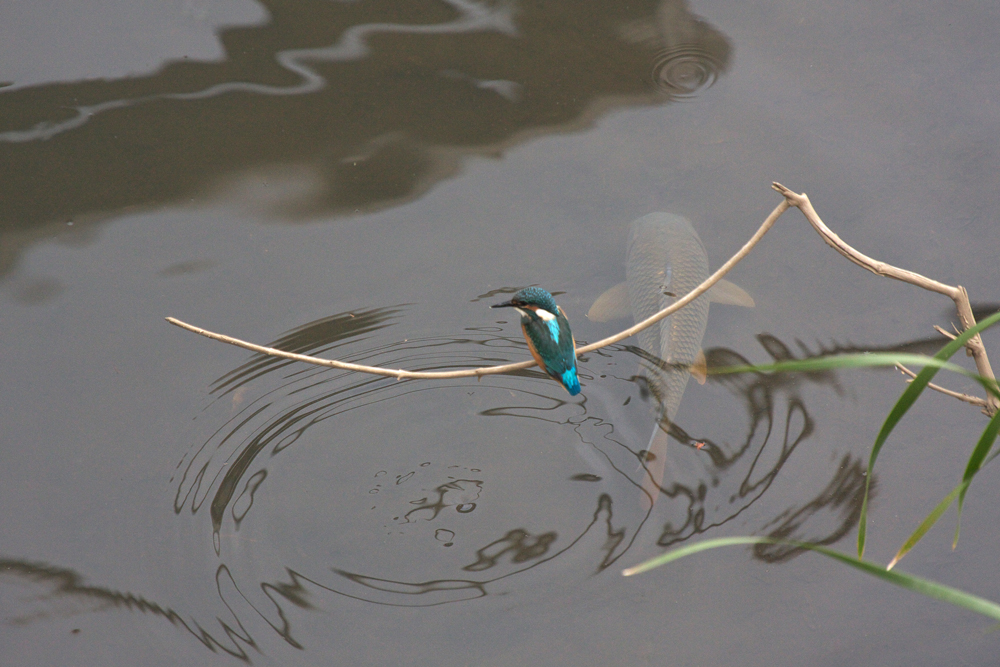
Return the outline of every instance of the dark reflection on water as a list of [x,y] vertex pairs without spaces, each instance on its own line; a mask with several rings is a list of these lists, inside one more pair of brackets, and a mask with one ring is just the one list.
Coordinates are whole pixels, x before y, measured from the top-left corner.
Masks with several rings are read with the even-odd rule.
[[[250,664],[250,657],[244,647],[258,649],[256,643],[240,622],[225,595],[239,592],[227,567],[221,564],[216,572],[216,586],[221,600],[231,613],[229,619],[216,618],[228,642],[218,639],[196,621],[185,618],[179,613],[140,596],[103,587],[86,585],[83,576],[74,570],[37,562],[0,558],[0,577],[9,581],[17,578],[22,586],[26,583],[34,594],[21,600],[32,607],[31,611],[5,620],[13,624],[22,625],[33,621],[115,609],[136,611],[165,619],[173,625],[186,631],[213,653],[220,651]],[[291,638],[287,628],[273,627],[276,631],[292,644],[298,646]]]
[[[597,506],[589,524],[560,549],[549,551],[559,537],[556,531],[533,534],[522,528],[511,529],[502,537],[476,550],[476,560],[460,569],[469,572],[483,572],[506,566],[498,575],[483,579],[445,579],[417,582],[374,577],[338,569],[331,570],[357,586],[351,589],[340,588],[328,590],[357,599],[388,606],[429,607],[483,597],[489,594],[489,585],[522,574],[562,556],[578,545],[594,529],[604,528],[603,538],[605,555],[598,569],[605,569],[621,555],[611,556],[626,535],[626,529],[613,527],[612,500],[608,494],[602,493],[597,497]],[[408,601],[407,596],[425,596],[431,597]]]
[[[229,396],[234,414],[210,439],[190,452],[181,463],[174,508],[179,513],[188,504],[194,514],[211,494],[210,506],[217,553],[218,537],[227,507],[238,527],[252,505],[254,492],[268,474],[263,468],[244,478],[260,455],[269,448],[272,457],[296,442],[310,428],[330,418],[358,408],[388,401],[418,390],[414,384],[349,372],[331,373],[299,365],[290,370],[279,387],[251,400],[246,390],[252,382],[291,365],[287,360],[258,355],[213,383],[213,392],[221,399]],[[367,349],[357,357],[348,355],[339,358],[394,366],[419,365],[424,370],[443,370],[505,362],[506,356],[489,356],[480,351],[455,354],[445,347],[520,347],[519,342],[488,336],[460,339],[434,337],[414,339]],[[402,307],[338,314],[292,330],[270,345],[298,353],[321,354],[337,349],[343,341],[362,342],[368,333],[390,326]]]
[[438,517],[441,511],[451,507],[457,512],[465,514],[475,511],[476,503],[472,501],[478,499],[482,493],[483,480],[475,479],[457,479],[436,487],[433,491],[436,497],[432,500],[427,496],[410,502],[418,506],[403,515],[402,520],[406,523],[422,520],[431,521]]
[[[284,351],[319,356],[337,348],[337,343],[347,340],[365,340],[368,334],[393,325],[399,313],[403,312],[406,304],[391,308],[373,309],[335,315],[312,322],[292,330],[273,342],[271,346]],[[212,394],[223,394],[235,391],[264,374],[278,370],[296,362],[275,357],[259,355],[215,381],[212,386]]]
[[[863,460],[845,454],[830,483],[816,497],[799,506],[788,509],[777,517],[764,529],[769,537],[825,545],[833,544],[846,535],[859,521],[865,485],[866,467]],[[802,548],[778,544],[754,545],[753,552],[758,559],[770,562],[781,562],[807,551]],[[869,500],[877,495],[878,483],[875,475],[869,488]]]
[[615,107],[664,103],[696,93],[727,68],[731,49],[725,36],[691,14],[684,0],[644,0],[628,3],[555,1],[545,3],[450,0],[345,2],[265,0],[269,24],[222,29],[218,35],[227,57],[219,62],[171,62],[150,76],[51,84],[0,92],[0,234],[4,237],[1,272],[28,237],[11,234],[54,221],[88,225],[104,215],[189,201],[215,188],[237,187],[235,179],[254,176],[260,193],[242,191],[245,200],[263,196],[258,213],[292,219],[371,210],[411,200],[458,171],[463,154],[501,155],[508,146],[543,133],[581,128]]
[[[689,448],[673,451],[672,456],[700,459],[701,465],[689,466],[660,487],[672,507],[672,519],[665,522],[657,544],[670,546],[735,519],[766,492],[796,448],[814,433],[815,425],[800,391],[803,381],[832,389],[838,396],[844,393],[834,370],[802,373],[709,375],[709,381],[726,387],[745,406],[747,430],[742,443],[734,445],[702,435],[691,435],[674,422],[668,427],[672,439]],[[841,459],[827,488],[801,506],[790,508],[760,529],[773,537],[831,545],[842,537],[858,522],[865,484],[865,464],[848,454]],[[818,345],[817,352],[796,341],[803,354],[800,358],[784,343],[766,332],[757,336],[762,347],[776,361],[815,358],[850,352],[905,351],[933,352],[941,347],[941,339],[923,339],[881,348],[862,348],[852,345]],[[705,351],[708,369],[748,365],[752,362],[731,349],[717,348]],[[774,563],[796,556],[803,550],[764,544],[753,551],[757,557]],[[873,498],[877,488],[877,477],[870,486]],[[644,361],[648,354],[630,347]],[[643,377],[635,378],[642,388]]]
[[[727,69],[730,48],[726,39],[708,24],[690,15],[685,5],[678,3],[663,3],[658,10],[658,24],[661,34],[647,34],[647,39],[661,47],[654,59],[652,70],[652,78],[656,86],[665,94],[672,98],[684,99],[693,97],[713,84],[718,76]],[[632,29],[637,37],[645,29],[642,25],[635,25]]]
[[[709,376],[709,381],[725,386],[744,405],[746,413],[745,430],[742,441],[716,440],[708,434],[690,434],[676,422],[669,424],[669,435],[683,447],[670,446],[667,453],[667,472],[660,488],[660,506],[665,505],[668,513],[657,542],[662,546],[669,546],[731,521],[765,493],[795,449],[814,433],[814,423],[798,390],[798,376],[748,374]],[[732,350],[716,348],[705,352],[708,368],[749,364],[748,360]],[[834,374],[807,377],[818,385],[835,386]],[[626,349],[648,364],[648,353],[630,346]],[[635,377],[643,397],[650,400],[643,376]],[[646,468],[650,454],[644,450],[638,452],[639,463]]]

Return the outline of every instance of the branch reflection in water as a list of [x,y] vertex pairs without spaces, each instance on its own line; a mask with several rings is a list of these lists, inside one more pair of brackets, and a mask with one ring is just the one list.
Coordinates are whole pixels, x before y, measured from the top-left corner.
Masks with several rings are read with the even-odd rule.
[[[765,493],[797,447],[815,433],[815,423],[807,408],[801,389],[802,381],[843,393],[833,372],[792,375],[753,374],[708,376],[708,386],[721,386],[744,405],[745,419],[721,419],[690,432],[674,421],[668,427],[671,444],[664,451],[665,480],[658,486],[660,497],[652,521],[661,528],[657,544],[666,548],[734,520]],[[827,543],[844,534],[857,520],[864,484],[864,467],[852,455],[846,455],[836,466],[830,486],[841,490],[835,494],[828,489],[798,508],[790,508],[776,518],[750,530],[774,530],[783,537]],[[705,351],[708,368],[750,364],[746,359],[731,349],[716,348]],[[639,359],[644,370],[656,361],[640,348],[627,346],[620,349],[609,348],[608,367],[616,366],[620,351]],[[634,477],[649,481],[644,468],[649,452],[640,448],[643,437],[637,434],[632,449]],[[658,404],[643,375],[616,378],[636,385],[641,401]],[[763,333],[758,338],[766,349],[788,349],[774,337]],[[731,403],[710,403],[707,411],[733,415]],[[740,423],[744,434],[734,438],[728,434]],[[720,398],[702,394],[698,400],[704,403]],[[758,556],[769,552],[769,547],[758,551]]]
[[[567,403],[558,387],[536,372],[433,387],[461,397],[460,403],[483,405],[471,418],[529,420],[528,428],[490,423],[485,431],[544,432],[546,440],[532,440],[499,470],[434,456],[425,442],[353,454],[325,434],[320,477],[336,476],[329,485],[351,487],[340,495],[319,498],[318,505],[292,508],[295,518],[323,533],[318,541],[298,542],[287,533],[261,534],[283,520],[277,501],[284,484],[307,484],[296,503],[319,491],[286,464],[300,458],[315,468],[307,440],[328,418],[337,416],[334,440],[346,423],[364,419],[368,408],[388,417],[407,412],[415,384],[293,365],[274,358],[256,356],[215,382],[208,421],[221,409],[230,419],[183,459],[175,480],[175,511],[198,515],[209,498],[211,539],[219,559],[211,575],[224,612],[215,615],[220,631],[139,595],[85,584],[82,574],[58,566],[5,558],[0,582],[20,581],[38,592],[12,620],[22,623],[78,613],[125,609],[159,616],[196,637],[206,648],[249,661],[247,649],[262,650],[248,629],[247,616],[263,619],[286,644],[303,649],[306,640],[293,634],[290,610],[324,610],[343,596],[379,605],[429,607],[508,593],[530,598],[545,579],[564,587],[601,572],[638,544],[645,525],[659,526],[658,545],[673,544],[734,519],[763,495],[794,450],[815,431],[801,392],[804,383],[842,393],[835,374],[709,376],[709,384],[724,387],[746,407],[745,434],[735,447],[713,432],[690,433],[674,422],[670,434],[681,446],[671,447],[672,467],[690,476],[664,484],[667,498],[651,512],[638,509],[641,480],[635,464],[646,438],[639,433],[649,413],[639,379],[605,374],[590,384],[610,389],[622,411],[605,413],[599,399]],[[523,340],[475,330],[460,338],[426,338],[362,349],[358,345],[396,322],[405,306],[338,314],[296,329],[281,337],[274,345],[311,353],[337,349],[351,358],[435,367],[504,361],[525,353]],[[856,522],[865,467],[847,454],[835,462],[831,481],[818,495],[767,519],[757,529],[773,536],[827,543],[836,541]],[[635,363],[636,349],[619,345],[583,360],[582,371]],[[494,440],[461,440],[462,458],[487,459],[482,452],[518,446],[497,436]],[[542,468],[538,494],[528,500],[509,493],[532,468]],[[795,357],[788,346],[769,334],[759,335],[762,346],[774,359]],[[709,367],[747,363],[735,350],[708,350]],[[754,550],[755,557],[776,563],[795,556],[796,550],[768,546]],[[562,457],[553,435],[567,431],[582,459]],[[937,341],[916,341],[889,349],[910,349]],[[804,357],[826,355],[828,349],[812,352],[799,342]],[[302,552],[330,540],[327,552]],[[343,543],[332,537],[341,532],[351,533]],[[522,455],[537,448],[537,460]]]
[[[393,413],[415,393],[434,390],[455,392],[468,402],[469,388],[482,393],[502,387],[519,401],[498,407],[493,393],[477,416],[525,419],[557,429],[570,428],[587,465],[585,471],[559,472],[565,481],[591,483],[589,521],[573,530],[556,524],[532,531],[521,522],[545,520],[544,513],[521,517],[492,537],[477,534],[473,523],[464,530],[483,540],[461,564],[452,561],[455,571],[492,573],[488,578],[441,576],[401,578],[334,564],[329,569],[350,583],[335,584],[311,579],[316,587],[382,604],[414,606],[435,605],[487,595],[489,584],[510,578],[564,555],[597,527],[600,534],[600,553],[590,560],[589,572],[604,570],[633,545],[652,513],[635,509],[642,482],[634,463],[642,458],[641,444],[621,438],[614,421],[629,414],[596,414],[587,399],[574,404],[547,393],[551,388],[540,373],[528,370],[520,376],[488,378],[481,383],[406,383],[321,369],[303,369],[276,358],[256,356],[215,383],[213,392],[232,403],[234,413],[226,425],[188,455],[181,467],[175,502],[176,512],[188,505],[195,514],[209,497],[215,552],[224,557],[222,535],[239,531],[274,458],[326,419],[378,405],[381,414]],[[671,544],[729,521],[762,495],[797,445],[813,432],[813,423],[791,379],[778,376],[752,375],[715,378],[744,401],[749,418],[743,443],[734,449],[706,437],[697,437],[702,449],[686,448],[680,454],[696,456],[700,467],[692,479],[679,474],[663,490],[682,520],[663,520],[659,545]],[[416,537],[417,524],[434,523],[433,541],[451,548],[465,537],[450,521],[497,498],[495,474],[458,462],[420,461],[414,464],[380,464],[370,478],[371,510],[382,510],[390,500],[404,505],[383,528]],[[523,348],[523,341],[484,331],[472,331],[464,338],[425,337],[356,352],[350,359],[379,359],[378,363],[427,369],[510,360],[509,350]],[[275,342],[274,347],[312,353],[328,351],[362,341],[378,328],[390,326],[403,307],[338,315],[296,329]],[[730,365],[743,358],[729,350],[712,350],[709,355],[712,365]],[[599,356],[609,359],[638,354],[637,349],[622,345]],[[809,380],[839,390],[833,373],[810,375]],[[670,434],[683,444],[696,441],[675,423]],[[463,426],[450,423],[438,437],[453,438]],[[288,370],[277,385],[265,390],[251,388],[257,382],[273,385],[279,371]],[[537,428],[492,427],[491,431],[531,432]],[[778,435],[775,454],[765,453],[773,431]],[[524,378],[538,380],[537,391],[524,391]],[[495,443],[472,443],[466,450],[506,446]],[[643,394],[641,379],[624,378],[639,394]],[[784,427],[775,428],[775,411],[782,406]],[[765,349],[776,350],[776,339],[761,336]],[[544,457],[550,444],[540,443],[538,456]],[[342,450],[329,451],[334,460],[346,455]],[[395,456],[415,455],[397,446]],[[227,510],[232,531],[225,527]],[[804,514],[791,512],[799,523]]]
[[[550,385],[541,373],[527,370],[519,376],[450,383],[399,383],[393,380],[289,365],[285,360],[257,356],[221,378],[214,385],[217,406],[232,405],[230,419],[205,442],[192,449],[178,467],[175,512],[188,508],[196,515],[209,502],[214,549],[223,558],[226,539],[242,528],[277,456],[328,419],[358,410],[348,420],[364,420],[365,411],[375,407],[383,418],[408,419],[407,401],[425,391],[448,391],[459,397],[450,403],[471,404],[471,394],[485,394],[489,397],[474,417],[528,418],[550,424],[549,434],[569,427],[581,439],[610,430],[603,421],[586,415],[586,403],[572,403],[547,395]],[[376,601],[382,588],[390,583],[393,594],[439,594],[411,604],[427,605],[484,595],[485,585],[548,561],[571,548],[598,524],[605,526],[600,541],[604,552],[590,568],[605,569],[623,553],[616,546],[632,543],[643,518],[624,528],[611,525],[613,485],[604,484],[588,495],[591,515],[584,525],[567,529],[557,525],[536,533],[517,524],[485,538],[458,570],[468,572],[492,571],[489,579],[449,578],[409,581],[353,572],[337,565],[331,569],[353,584],[368,586],[370,591],[337,591]],[[499,493],[491,476],[480,467],[433,459],[433,447],[389,445],[393,458],[417,457],[417,463],[371,462],[385,457],[375,442],[392,435],[390,426],[374,423],[365,427],[371,438],[351,453],[330,446],[330,466],[341,468],[353,460],[376,472],[367,475],[370,511],[401,503],[407,509],[393,511],[387,534],[416,534],[415,526],[471,514],[482,506],[492,488],[494,504]],[[421,338],[365,350],[352,357],[427,370],[511,360],[510,350],[524,351],[523,340],[498,336],[494,331],[471,331],[466,338]],[[374,330],[391,325],[401,308],[345,313],[291,331],[273,344],[278,348],[320,353],[363,341]],[[436,543],[451,547],[464,540],[454,524],[442,525],[432,534]],[[448,422],[431,434],[439,439],[461,439],[463,424]],[[605,463],[602,476],[590,472],[563,476],[568,483],[603,481],[609,467]],[[500,386],[504,395],[520,396],[519,404],[496,408],[495,393]],[[524,378],[537,381],[539,392],[524,391]],[[474,457],[486,444],[465,445],[458,441]],[[624,487],[634,490],[635,482],[619,471]],[[411,435],[413,425],[405,423],[395,434]],[[547,521],[543,513],[518,520]],[[340,358],[352,352],[338,349]],[[435,405],[449,399],[434,397]],[[408,604],[404,598],[391,604]]]

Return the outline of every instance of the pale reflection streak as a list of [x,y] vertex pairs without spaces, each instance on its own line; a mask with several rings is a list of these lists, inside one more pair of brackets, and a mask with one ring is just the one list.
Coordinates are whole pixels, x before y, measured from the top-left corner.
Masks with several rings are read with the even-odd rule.
[[656,54],[691,39],[724,70],[731,54],[727,37],[693,15],[683,0],[640,0],[634,3],[590,3],[584,8],[572,0],[546,2],[418,0],[412,4],[263,0],[272,20],[254,27],[225,27],[217,33],[226,57],[216,63],[172,61],[150,75],[41,85],[0,92],[6,114],[0,115],[0,234],[10,251],[0,258],[0,274],[10,269],[20,249],[34,242],[26,229],[72,220],[77,232],[129,212],[222,201],[244,207],[265,220],[292,222],[371,212],[413,201],[437,183],[461,172],[466,156],[502,157],[509,148],[548,134],[581,131],[618,108],[667,104],[677,96],[664,92],[647,74]]
[[302,80],[297,85],[277,86],[241,81],[219,83],[198,91],[186,93],[163,93],[127,99],[110,100],[97,104],[74,107],[77,116],[58,122],[43,122],[30,129],[0,132],[0,141],[16,143],[49,139],[61,133],[81,127],[96,115],[110,110],[129,107],[158,100],[197,100],[235,92],[242,92],[273,96],[298,95],[318,91],[327,85],[326,79],[308,66],[309,62],[332,62],[358,60],[368,55],[367,39],[376,34],[443,34],[493,31],[512,36],[516,35],[516,29],[512,21],[511,6],[503,3],[492,6],[488,3],[479,3],[466,0],[441,0],[459,12],[456,20],[445,23],[426,25],[411,25],[387,23],[376,23],[349,27],[336,44],[321,48],[291,49],[275,53],[275,60],[286,70],[299,76]]

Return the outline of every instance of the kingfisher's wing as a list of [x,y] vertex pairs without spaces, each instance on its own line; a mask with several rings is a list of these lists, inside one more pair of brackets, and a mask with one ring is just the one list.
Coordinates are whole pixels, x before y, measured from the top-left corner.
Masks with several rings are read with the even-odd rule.
[[524,332],[535,352],[538,356],[545,360],[545,369],[548,374],[557,379],[561,380],[565,372],[576,368],[575,345],[568,321],[562,311],[558,309],[555,317],[550,319],[544,319],[534,312],[529,312],[528,316],[522,319],[522,324]]

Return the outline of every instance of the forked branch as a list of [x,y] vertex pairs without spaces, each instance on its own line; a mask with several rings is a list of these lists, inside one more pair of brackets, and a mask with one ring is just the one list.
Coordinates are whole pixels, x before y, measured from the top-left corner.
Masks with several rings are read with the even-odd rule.
[[[798,194],[775,182],[771,186],[785,198],[772,212],[746,244],[703,283],[668,307],[629,328],[603,340],[578,348],[577,353],[582,354],[617,343],[656,323],[687,305],[707,291],[746,256],[785,211],[791,206],[797,207],[827,244],[854,263],[878,275],[889,277],[949,296],[954,301],[962,327],[966,329],[976,324],[966,290],[961,286],[951,286],[871,258],[858,251],[844,241],[823,223],[805,194]],[[383,368],[303,355],[251,343],[194,326],[168,316],[167,322],[203,336],[263,354],[329,367],[402,379],[443,379],[502,374],[529,368],[537,364],[532,360],[497,366],[482,367],[453,371],[425,372]],[[980,337],[976,335],[967,342],[967,349],[975,361],[979,374],[987,379],[996,380]],[[985,413],[994,415],[1000,407],[999,400],[991,395],[983,402]]]
[[[825,242],[854,263],[876,274],[909,283],[925,289],[943,294],[951,298],[955,304],[960,322],[964,331],[976,324],[967,292],[964,287],[947,285],[913,272],[896,267],[869,257],[858,251],[844,241],[824,224],[812,206],[806,194],[795,193],[779,183],[775,182],[772,187],[784,196],[789,204],[798,208]],[[990,380],[996,380],[980,336],[977,334],[970,339],[966,345],[967,350],[974,359],[979,375]],[[995,414],[1000,407],[1000,400],[989,394],[985,402],[984,412],[991,416]]]
[[[953,391],[932,383],[928,383],[927,388],[934,390],[957,399],[964,402],[981,407],[985,409],[988,407],[987,401],[981,398]],[[909,382],[916,378],[917,374],[902,364],[895,365],[902,373],[910,378]]]

